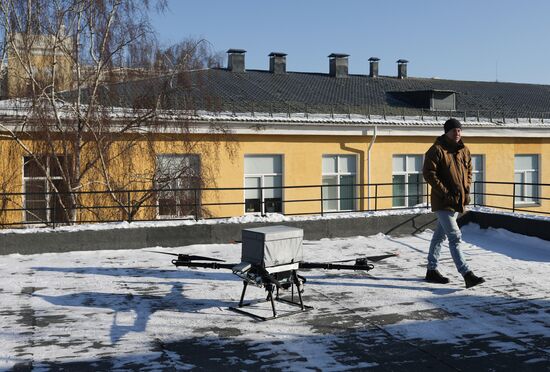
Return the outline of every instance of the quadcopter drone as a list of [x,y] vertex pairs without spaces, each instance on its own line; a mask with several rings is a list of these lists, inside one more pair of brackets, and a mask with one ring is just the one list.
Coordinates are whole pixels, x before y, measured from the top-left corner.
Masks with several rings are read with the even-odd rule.
[[[303,262],[303,229],[278,225],[265,227],[246,229],[242,230],[242,251],[240,263],[228,263],[219,259],[195,255],[157,252],[176,256],[171,262],[177,267],[205,268],[216,269],[228,269],[243,280],[243,290],[237,307],[232,307],[228,309],[263,321],[306,311],[313,309],[303,303],[302,295],[306,279],[297,272],[301,269],[356,270],[368,271],[374,268],[372,262],[377,262],[387,258],[397,256],[396,253],[323,263],[319,262]],[[270,301],[273,316],[265,317],[242,309],[259,301],[243,302],[248,285],[265,288],[267,295],[266,301]],[[276,301],[299,307],[297,311],[286,312],[282,315],[277,313],[275,305]],[[291,290],[291,300],[281,298],[279,290]],[[299,302],[294,300],[296,292]]]

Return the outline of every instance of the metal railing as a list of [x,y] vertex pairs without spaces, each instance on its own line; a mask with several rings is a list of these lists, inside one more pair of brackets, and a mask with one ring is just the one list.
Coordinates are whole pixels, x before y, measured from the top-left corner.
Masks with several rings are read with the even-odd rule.
[[431,120],[445,120],[450,117],[457,118],[466,122],[487,122],[500,124],[525,122],[532,123],[550,123],[550,111],[520,111],[505,109],[483,110],[434,110],[422,108],[376,105],[316,104],[309,104],[301,102],[253,102],[241,101],[237,102],[229,101],[215,100],[197,105],[202,109],[187,110],[196,115],[203,113],[216,116],[247,116],[260,118],[265,117],[272,117],[294,119],[313,119],[319,116],[328,117],[332,119],[377,120],[385,120],[389,117],[393,120],[416,120],[420,121]]
[[[269,101],[223,100],[217,97],[211,97],[207,100],[196,99],[189,102],[183,100],[165,113],[171,116],[175,113],[183,115],[181,117],[207,115],[209,119],[216,117],[224,118],[228,116],[239,117],[268,118],[307,119],[321,118],[360,120],[385,120],[389,118],[393,120],[442,121],[452,117],[468,122],[486,122],[498,124],[526,123],[543,124],[550,124],[550,111],[525,111],[511,110],[504,107],[492,109],[449,110],[396,106],[381,104],[330,104],[318,103],[314,104],[295,101]],[[16,115],[25,116],[29,114],[30,107],[23,105],[0,110],[0,115]],[[106,109],[119,114],[135,115],[136,111],[130,108],[110,107]],[[161,110],[157,113],[161,117],[165,111]]]
[[482,110],[433,110],[426,108],[365,104],[328,104],[318,103],[314,104],[295,101],[247,101],[243,100],[233,101],[216,98],[216,99],[194,101],[193,108],[180,107],[184,110],[197,115],[202,112],[212,115],[222,115],[264,117],[284,117],[298,119],[304,119],[313,118],[318,115],[329,116],[333,118],[364,119],[385,119],[390,117],[394,120],[444,120],[450,117],[454,117],[467,121],[478,121],[497,123],[510,123],[524,121],[531,123],[550,123],[550,111],[521,111],[506,109]]
[[[535,213],[545,215],[550,215],[550,206],[548,205],[550,200],[550,184],[537,183],[502,182],[494,181],[475,181],[472,186],[472,190],[482,189],[482,192],[472,192],[474,201],[476,195],[481,195],[484,200],[480,203],[473,203],[474,206],[479,206],[498,209],[507,210],[514,212]],[[533,192],[529,193],[518,191],[519,187],[531,186]],[[497,200],[511,200],[511,204],[505,203],[497,203]],[[490,196],[493,202],[489,203],[484,199]],[[492,190],[486,191],[487,186],[491,186]],[[494,189],[501,189],[504,191],[494,191]]]
[[[341,213],[381,211],[401,209],[431,208],[429,201],[429,186],[425,182],[391,183],[283,186],[279,187],[203,188],[120,190],[115,193],[122,198],[114,202],[113,193],[105,191],[86,191],[74,192],[72,200],[78,201],[73,205],[66,205],[63,210],[57,200],[68,200],[69,193],[0,193],[0,226],[7,227],[11,226],[20,227],[32,225],[56,227],[60,225],[103,222],[123,222],[193,219],[228,218],[251,213],[264,216],[270,213],[279,213],[287,216],[300,215],[322,215]],[[477,181],[472,185],[471,205],[519,212],[550,215],[550,184],[505,182]],[[43,197],[43,206],[25,205],[25,199],[32,195]],[[520,191],[527,185],[535,192],[526,195]],[[256,198],[246,198],[246,192],[256,193]],[[341,188],[352,191],[351,195],[343,195]],[[418,191],[409,194],[409,189]],[[223,214],[224,209],[232,212]],[[217,212],[212,212],[212,208],[217,208]],[[396,188],[405,192],[396,192]],[[143,199],[142,195],[150,195]]]

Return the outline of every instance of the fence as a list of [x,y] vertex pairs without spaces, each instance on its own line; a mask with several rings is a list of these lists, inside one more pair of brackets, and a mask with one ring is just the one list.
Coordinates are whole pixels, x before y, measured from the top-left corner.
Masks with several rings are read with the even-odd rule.
[[[269,118],[306,119],[322,118],[360,120],[400,120],[435,121],[445,120],[451,117],[457,118],[467,122],[488,122],[497,124],[518,123],[550,124],[550,111],[522,111],[496,108],[492,110],[479,109],[463,110],[443,110],[424,108],[393,106],[385,104],[327,104],[319,103],[315,104],[293,101],[248,101],[244,100],[232,101],[212,97],[207,100],[197,99],[178,103],[174,102],[175,107],[168,112],[158,111],[160,118],[165,114],[172,118],[175,112],[183,117],[197,117],[202,115],[225,118],[229,116],[238,117],[238,116],[269,119]],[[0,109],[0,115],[14,115],[27,116],[31,108],[24,106],[19,107],[15,106],[8,109]],[[130,117],[136,114],[136,110],[117,107],[111,107],[111,112],[122,116],[126,115]]]
[[[550,199],[550,184],[535,183],[501,182],[477,181],[472,186],[474,191],[473,196],[478,195],[491,198],[493,202],[489,203],[484,199],[479,203],[473,205],[497,209],[508,210],[514,212],[535,213],[545,215],[550,215],[550,207],[548,202]],[[494,201],[503,200],[511,200],[511,205],[501,204]],[[487,185],[492,186],[490,191],[484,191]],[[510,191],[512,193],[506,193],[506,190]],[[530,191],[525,189],[530,187]],[[499,189],[504,191],[498,192]]]
[[425,108],[405,107],[381,105],[357,105],[335,104],[308,104],[300,102],[246,102],[216,101],[207,103],[197,104],[204,109],[186,110],[197,115],[201,112],[210,115],[264,117],[285,117],[291,119],[301,119],[316,118],[320,116],[335,119],[376,120],[385,120],[389,117],[393,120],[444,120],[450,117],[454,117],[469,122],[488,122],[500,124],[525,122],[532,123],[550,123],[550,112],[544,111],[539,112],[531,111],[515,111],[503,109],[487,110],[433,110]]
[[307,103],[296,101],[248,101],[244,100],[234,101],[213,98],[208,100],[197,100],[179,108],[184,111],[193,114],[223,115],[261,117],[282,117],[298,119],[313,118],[320,115],[324,117],[356,119],[385,119],[390,117],[394,120],[443,120],[450,117],[454,117],[467,121],[478,121],[500,123],[528,122],[533,123],[550,123],[550,111],[521,111],[497,108],[493,110],[434,110],[427,108],[405,107],[382,104],[345,104]]
[[[185,219],[229,218],[249,213],[264,216],[269,213],[278,213],[286,215],[325,215],[330,214],[420,208],[430,209],[428,184],[422,182],[392,183],[284,186],[278,187],[159,189],[121,190],[115,194],[102,191],[74,192],[72,200],[79,201],[70,206],[66,201],[71,199],[68,193],[1,193],[0,225],[20,227],[32,225],[55,227],[59,225],[101,222],[176,220]],[[505,182],[476,181],[472,186],[472,205],[512,211],[550,215],[550,184]],[[112,198],[118,194],[120,199]]]

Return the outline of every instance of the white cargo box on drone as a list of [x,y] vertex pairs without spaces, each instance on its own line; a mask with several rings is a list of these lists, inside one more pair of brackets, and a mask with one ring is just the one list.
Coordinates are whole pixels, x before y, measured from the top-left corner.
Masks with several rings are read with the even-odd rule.
[[257,265],[264,267],[271,267],[293,263],[297,263],[303,260],[303,231],[302,229],[278,225],[275,226],[247,229],[242,230],[242,261]]

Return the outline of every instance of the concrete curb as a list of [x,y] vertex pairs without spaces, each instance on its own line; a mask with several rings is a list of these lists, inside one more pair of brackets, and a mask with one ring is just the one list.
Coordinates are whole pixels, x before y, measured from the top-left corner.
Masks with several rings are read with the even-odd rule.
[[389,235],[408,235],[420,232],[427,228],[435,228],[436,217],[433,213],[427,214],[414,214],[373,217],[332,219],[270,223],[222,224],[199,224],[186,226],[154,227],[101,230],[77,231],[69,232],[65,231],[23,234],[16,233],[0,234],[0,255],[16,253],[23,254],[34,254],[52,252],[85,251],[96,250],[136,249],[156,246],[173,247],[197,244],[227,243],[233,240],[241,240],[241,229],[263,226],[276,225],[284,225],[302,228],[304,232],[304,239],[315,240],[326,238],[357,236],[361,235],[366,236],[382,233]]
[[538,237],[545,240],[550,241],[550,220],[535,219],[501,214],[470,211],[467,214],[467,218],[468,222],[472,222],[478,224],[481,228],[485,229],[489,227],[496,228],[502,228],[512,232],[528,236]]
[[[200,224],[184,226],[168,226],[102,230],[76,231],[71,232],[63,231],[23,234],[14,233],[0,234],[0,255],[17,253],[22,254],[34,254],[52,252],[130,249],[135,249],[158,246],[167,247],[175,247],[196,244],[228,243],[233,240],[241,240],[241,229],[273,225],[285,225],[304,229],[304,238],[308,240],[318,240],[324,238],[330,238],[356,236],[366,236],[382,233],[395,236],[415,234],[429,228],[433,230],[436,226],[436,216],[432,213],[427,214],[415,214],[315,220],[265,223],[228,224]],[[470,222],[479,224],[481,228],[503,228],[516,233],[537,237],[550,241],[550,220],[529,219],[507,215],[469,211],[460,217],[458,222],[461,227]]]

